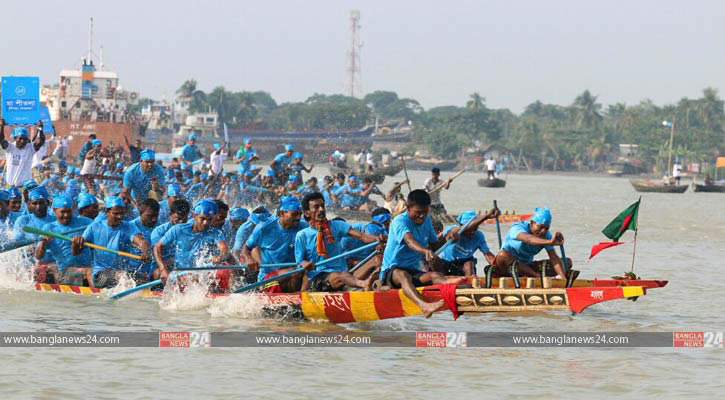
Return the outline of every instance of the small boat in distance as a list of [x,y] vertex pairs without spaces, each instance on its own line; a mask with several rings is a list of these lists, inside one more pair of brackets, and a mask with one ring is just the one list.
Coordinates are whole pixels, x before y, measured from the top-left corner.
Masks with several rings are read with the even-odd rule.
[[630,179],[631,184],[637,192],[665,193],[684,193],[687,189],[689,185],[666,185],[662,183],[655,182],[645,179]]
[[498,178],[491,179],[485,178],[480,178],[477,182],[480,187],[498,188],[502,188],[506,186],[506,181],[502,179]]
[[725,193],[725,184],[711,184],[707,185],[703,184],[697,184],[693,182],[693,188],[694,192],[698,192],[721,193]]

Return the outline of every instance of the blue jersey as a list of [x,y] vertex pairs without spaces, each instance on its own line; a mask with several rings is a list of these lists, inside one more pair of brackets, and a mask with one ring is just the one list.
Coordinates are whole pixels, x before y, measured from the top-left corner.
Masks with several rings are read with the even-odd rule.
[[[526,221],[522,221],[512,225],[507,234],[503,242],[502,249],[508,252],[521,262],[527,265],[533,263],[533,257],[543,249],[548,251],[553,250],[553,246],[535,246],[524,243],[516,238],[520,233],[531,234],[530,226],[530,222]],[[552,239],[550,232],[547,232],[544,238],[547,239]]]
[[[189,162],[193,162],[200,158],[199,153],[198,147],[196,144],[192,146],[192,145],[187,144],[182,148],[181,155],[182,159]],[[184,166],[185,169],[192,169],[192,166]]]
[[196,259],[202,257],[209,257],[217,254],[217,244],[224,241],[224,237],[220,230],[212,228],[202,232],[193,232],[194,221],[175,225],[166,232],[159,242],[165,247],[172,247],[174,250],[175,266],[187,268],[191,268],[196,266]]
[[[382,235],[387,236],[387,231],[384,226],[374,222],[372,223],[364,224],[362,223],[352,224],[351,228],[357,231],[365,233],[376,237]],[[345,252],[364,246],[363,242],[349,236],[342,239],[342,251]],[[363,259],[376,250],[374,249],[369,249],[369,250],[358,252],[351,256],[350,258],[357,259]]]
[[[115,227],[110,227],[106,221],[95,221],[86,228],[82,235],[85,241],[92,243],[101,245],[110,249],[126,252],[131,252],[133,239],[138,233],[129,222],[123,221]],[[92,264],[93,268],[92,273],[94,276],[99,272],[107,269],[126,270],[130,269],[129,258],[103,251],[91,249],[92,257]]]
[[[476,231],[473,237],[469,238],[463,235],[460,235],[460,240],[447,247],[440,256],[441,259],[451,261],[473,258],[476,250],[480,250],[483,253],[491,253],[486,242],[485,235],[480,231]],[[448,234],[452,229],[459,226],[447,226],[444,232],[444,236]]]
[[[150,243],[153,248],[156,245],[166,233],[173,225],[169,222],[165,222],[167,223],[160,224],[155,228],[153,230],[150,237]],[[174,250],[173,246],[165,246],[162,252],[162,256],[164,260],[169,260],[173,259],[174,255]]]
[[200,181],[190,186],[186,193],[186,194],[187,199],[193,200],[202,195],[202,192],[204,188],[204,183]]
[[340,206],[343,207],[359,208],[363,204],[366,202],[367,197],[361,196],[363,190],[361,186],[357,186],[354,188],[352,188],[348,185],[343,185],[337,189],[334,193],[336,196],[340,197]]
[[[151,245],[151,237],[152,231],[158,226],[158,222],[155,226],[149,227],[142,224],[140,216],[130,222],[134,229],[143,235],[144,239]],[[141,273],[150,274],[156,268],[156,264],[153,258],[153,252],[151,252],[152,257],[152,261],[147,263],[143,263],[138,260],[130,260],[130,266],[133,270],[143,272]],[[136,249],[133,249],[132,253],[135,254],[141,255],[140,251]]]
[[414,271],[420,271],[420,263],[422,259],[422,255],[415,252],[406,245],[403,239],[405,234],[411,233],[415,241],[423,248],[427,248],[430,243],[436,243],[438,239],[432,224],[431,216],[427,216],[423,224],[419,225],[415,224],[409,217],[407,211],[393,219],[390,228],[387,244],[384,252],[380,279],[382,279],[385,272],[392,268],[402,268]]
[[[295,262],[299,265],[303,261],[309,261],[314,263],[318,263],[324,259],[318,255],[316,249],[318,230],[311,227],[307,227],[297,233],[295,241]],[[343,221],[335,220],[337,221],[329,221],[330,230],[335,242],[329,243],[325,243],[326,247],[327,259],[342,253],[341,240],[347,236],[350,229],[350,225]],[[319,274],[323,272],[339,272],[346,271],[347,267],[345,259],[338,259],[307,272],[308,279],[312,279]]]
[[238,229],[235,235],[234,242],[232,250],[237,251],[241,250],[256,226],[256,224],[249,219],[242,224]]
[[[250,250],[256,247],[260,247],[261,257],[261,264],[274,264],[295,262],[295,258],[294,247],[296,234],[310,225],[306,222],[301,220],[298,226],[290,229],[284,229],[280,224],[278,218],[274,218],[257,225],[249,237],[246,243]],[[259,279],[262,280],[266,274],[279,268],[260,268]]]
[[291,157],[287,157],[284,153],[279,153],[279,154],[275,156],[272,166],[272,169],[277,173],[281,172],[283,165],[288,166],[292,163],[292,161]]
[[[71,247],[72,243],[67,241],[53,238],[46,243],[46,252],[50,252],[52,256],[56,261],[58,270],[62,272],[68,267],[90,267],[92,263],[91,249],[84,247],[79,255],[75,256],[72,254]],[[75,228],[85,227],[93,222],[90,218],[80,216],[78,217],[73,217],[67,225],[63,225],[56,221],[48,224],[44,225],[42,229],[47,231],[64,234],[68,231]]]
[[131,190],[132,197],[137,200],[143,200],[148,198],[148,193],[152,187],[151,182],[152,178],[156,178],[158,183],[161,187],[165,187],[165,181],[164,168],[158,164],[154,164],[153,168],[147,174],[142,171],[140,162],[129,167],[126,171],[123,178],[123,187]]
[[237,170],[240,176],[241,175],[248,171],[251,171],[251,159],[257,152],[253,149],[247,150],[241,147],[237,152],[235,158],[238,159],[242,158],[238,165]]
[[[26,214],[17,218],[14,223],[14,229],[15,233],[13,239],[16,240],[39,239],[38,235],[25,232],[21,229],[26,226],[32,227],[38,229],[42,229],[45,225],[56,221],[55,215],[49,212],[48,212],[44,218],[39,218],[32,214]],[[55,261],[54,257],[47,251],[42,259],[37,261],[43,263],[49,263]]]

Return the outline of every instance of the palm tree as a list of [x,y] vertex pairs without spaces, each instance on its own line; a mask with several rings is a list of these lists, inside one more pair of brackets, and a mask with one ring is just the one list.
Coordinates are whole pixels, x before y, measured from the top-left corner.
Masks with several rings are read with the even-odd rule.
[[186,80],[179,89],[175,90],[177,94],[183,97],[192,97],[193,93],[197,91],[197,82],[196,80],[192,78],[193,79]]
[[575,122],[577,129],[584,129],[596,131],[599,130],[602,119],[600,112],[602,107],[601,104],[597,103],[597,97],[592,95],[589,90],[585,90],[583,93],[577,96],[572,106],[574,112]]
[[189,112],[201,112],[206,111],[208,104],[207,100],[206,95],[203,91],[197,89],[197,80],[193,79],[186,80],[182,85],[176,92],[180,97],[190,97],[191,99],[189,107]]
[[478,92],[474,92],[474,93],[470,95],[470,100],[468,100],[466,104],[466,108],[470,109],[477,110],[481,109],[485,107],[484,102],[485,104],[485,97],[482,97]]

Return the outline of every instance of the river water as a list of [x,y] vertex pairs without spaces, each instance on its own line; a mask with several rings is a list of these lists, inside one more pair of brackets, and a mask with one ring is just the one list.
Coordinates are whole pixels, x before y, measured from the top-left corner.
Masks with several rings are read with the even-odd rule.
[[[401,348],[259,348],[158,349],[150,348],[1,348],[0,392],[3,399],[30,397],[56,399],[90,396],[98,399],[171,397],[262,398],[348,398],[365,399],[455,396],[459,398],[519,398],[523,396],[601,398],[651,398],[656,396],[706,398],[723,397],[725,372],[722,349],[627,348],[616,349],[566,348],[431,349]],[[253,304],[231,301],[203,302],[198,299],[183,299],[165,304],[149,299],[132,298],[114,303],[95,297],[33,292],[15,275],[5,272],[0,275],[0,331],[275,331],[279,332],[432,331],[620,332],[725,331],[723,305],[725,254],[725,195],[688,192],[682,195],[643,194],[639,217],[640,226],[635,271],[645,279],[669,279],[668,287],[650,291],[636,302],[618,301],[593,306],[576,317],[566,313],[464,315],[455,322],[449,313],[441,313],[428,320],[419,317],[344,325],[284,321],[256,318]],[[629,243],[603,252],[588,262],[591,245],[607,239],[599,232],[609,221],[639,197],[625,178],[510,175],[506,189],[480,189],[475,182],[479,176],[466,173],[441,195],[450,212],[489,208],[495,198],[500,208],[525,213],[538,206],[550,206],[554,217],[552,229],[565,233],[567,253],[585,278],[604,278],[629,270],[633,235],[630,231],[622,238]],[[9,270],[18,260],[13,253],[0,257],[0,272]],[[428,172],[409,171],[414,185],[421,186]],[[485,228],[490,248],[497,249],[495,229]],[[388,188],[398,177],[388,178],[381,188]]]

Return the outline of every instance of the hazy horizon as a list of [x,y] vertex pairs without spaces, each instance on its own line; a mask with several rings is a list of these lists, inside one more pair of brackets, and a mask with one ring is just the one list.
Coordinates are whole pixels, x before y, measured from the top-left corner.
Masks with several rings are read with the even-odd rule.
[[[121,4],[94,1],[38,2],[34,18],[5,18],[5,33],[14,39],[3,42],[0,75],[39,75],[43,84],[57,84],[60,69],[78,67],[87,50],[89,16],[95,19],[94,46],[96,65],[100,46],[104,46],[105,67],[118,73],[124,89],[139,91],[141,96],[173,99],[176,89],[187,79],[194,78],[205,92],[220,84],[228,90],[268,91],[278,102],[302,101],[314,93],[343,93],[349,38],[349,13],[353,8],[361,11],[362,87],[364,93],[385,89],[418,100],[426,109],[443,105],[464,105],[471,93],[479,91],[491,108],[508,108],[517,113],[533,101],[566,105],[587,88],[605,105],[620,102],[635,104],[648,98],[658,104],[674,103],[683,97],[698,98],[705,87],[724,88],[725,57],[718,44],[725,31],[719,20],[725,5],[712,2],[639,1],[635,3],[620,1],[597,4],[573,1],[463,2],[449,4],[427,1],[321,1],[313,3],[206,2],[202,7],[192,1],[158,2],[131,0]],[[4,15],[29,15],[27,6],[12,2],[3,6]]]

